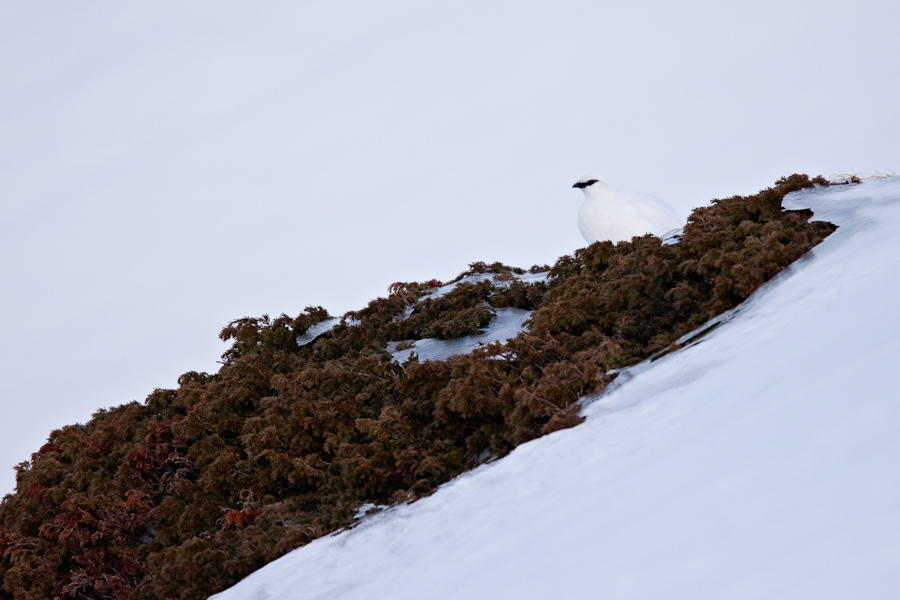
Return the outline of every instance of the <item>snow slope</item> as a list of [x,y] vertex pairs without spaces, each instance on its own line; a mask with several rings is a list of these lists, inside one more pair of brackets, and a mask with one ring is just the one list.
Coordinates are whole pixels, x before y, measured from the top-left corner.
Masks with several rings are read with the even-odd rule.
[[895,373],[900,350],[900,315],[895,297],[900,290],[900,251],[895,238],[900,226],[900,177],[794,195],[785,204],[813,207],[817,215],[841,227],[810,254],[751,297],[733,317],[692,346],[659,359],[586,407],[587,422],[521,446],[507,457],[454,480],[426,499],[365,518],[355,529],[318,540],[270,564],[214,598],[218,600],[489,598],[768,598],[801,599],[900,598],[900,400]]

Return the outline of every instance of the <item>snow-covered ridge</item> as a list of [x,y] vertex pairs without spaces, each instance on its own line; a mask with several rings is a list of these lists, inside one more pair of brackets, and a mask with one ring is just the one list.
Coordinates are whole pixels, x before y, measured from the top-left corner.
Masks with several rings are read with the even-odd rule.
[[521,274],[511,272],[501,274],[490,272],[474,274],[463,277],[458,280],[437,288],[428,291],[425,297],[433,299],[443,296],[450,292],[458,286],[465,283],[476,284],[485,281],[490,281],[494,287],[502,289],[509,286],[513,280],[517,280],[525,284],[531,284],[547,281],[550,272],[548,271],[533,273],[528,272]]
[[[493,309],[495,316],[481,334],[448,340],[440,340],[429,338],[408,342],[403,349],[396,349],[402,342],[388,342],[387,349],[397,362],[404,363],[415,353],[420,361],[429,360],[445,360],[451,356],[470,352],[479,347],[494,342],[504,343],[523,331],[532,311],[514,308]],[[530,284],[546,281],[550,271],[536,273],[505,273],[501,276],[496,273],[484,273],[469,275],[449,284],[428,291],[423,299],[434,299],[444,296],[463,283],[478,283],[489,280],[495,288],[505,289],[515,280]],[[303,346],[311,343],[321,336],[326,334],[341,322],[341,318],[331,318],[311,326],[305,333],[298,337],[297,344]],[[410,304],[396,319],[408,319],[415,311],[415,304]]]
[[794,193],[784,201],[787,208],[807,207],[840,227],[810,253],[758,291],[738,311],[688,347],[647,364],[584,409],[586,423],[524,444],[506,457],[455,479],[430,497],[367,517],[357,528],[320,539],[273,562],[214,598],[218,600],[325,598],[748,598],[897,598],[900,594],[900,417],[894,370],[900,351],[900,316],[895,300],[900,289],[900,252],[894,236],[900,225],[900,178]]

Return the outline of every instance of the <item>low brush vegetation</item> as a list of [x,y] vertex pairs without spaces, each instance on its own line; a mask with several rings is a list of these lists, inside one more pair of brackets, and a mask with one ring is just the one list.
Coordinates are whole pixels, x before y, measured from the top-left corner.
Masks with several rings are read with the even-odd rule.
[[[223,329],[221,338],[232,343],[217,374],[185,373],[175,389],[156,389],[144,401],[98,411],[89,422],[53,431],[45,445],[17,468],[17,488],[0,505],[0,599],[117,599],[198,600],[223,589],[286,552],[354,522],[357,508],[368,502],[381,505],[414,500],[457,475],[537,437],[581,422],[576,400],[609,384],[609,370],[631,365],[673,345],[676,339],[737,304],[833,231],[832,224],[809,222],[810,212],[781,210],[784,194],[827,181],[794,174],[755,195],[716,200],[692,213],[679,244],[665,245],[650,235],[617,245],[599,242],[558,260],[544,281],[526,284],[515,275],[524,272],[498,264],[475,263],[461,277],[479,274],[439,297],[430,293],[440,282],[394,284],[388,296],[344,316],[334,328],[303,346],[297,340],[312,326],[331,317],[321,308],[308,308],[297,317],[240,318]],[[451,339],[479,332],[501,306],[533,310],[529,329],[504,345],[492,344],[444,361],[397,363],[385,349],[388,342],[428,338]]]

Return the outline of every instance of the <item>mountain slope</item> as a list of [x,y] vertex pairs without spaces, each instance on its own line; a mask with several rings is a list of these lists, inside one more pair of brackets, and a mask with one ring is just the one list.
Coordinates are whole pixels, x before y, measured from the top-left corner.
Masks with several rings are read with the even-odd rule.
[[[828,182],[795,174],[756,194],[716,200],[692,213],[679,244],[665,244],[649,234],[621,244],[596,243],[529,273],[498,264],[475,263],[454,282],[397,283],[363,309],[332,319],[322,307],[310,307],[296,317],[239,318],[223,329],[220,338],[232,342],[217,373],[184,373],[177,389],[156,389],[146,400],[98,411],[90,421],[56,430],[30,460],[17,466],[17,489],[0,503],[0,598],[63,598],[195,600],[222,590],[291,550],[355,522],[361,506],[402,502],[431,494],[438,486],[539,436],[581,423],[579,397],[605,389],[615,371],[676,348],[678,338],[734,306],[832,232],[834,225],[809,222],[810,211],[783,211],[782,200],[787,193]],[[528,329],[510,338],[528,314]]]
[[784,202],[788,208],[808,207],[840,227],[808,255],[752,296],[720,326],[689,347],[634,369],[634,377],[601,395],[585,409],[586,423],[519,446],[509,456],[458,478],[428,498],[369,517],[355,529],[314,541],[260,570],[215,599],[394,598],[896,598],[900,590],[900,473],[900,401],[894,374],[900,350],[900,316],[895,305],[900,286],[900,258],[895,235],[900,226],[900,178],[796,193]]

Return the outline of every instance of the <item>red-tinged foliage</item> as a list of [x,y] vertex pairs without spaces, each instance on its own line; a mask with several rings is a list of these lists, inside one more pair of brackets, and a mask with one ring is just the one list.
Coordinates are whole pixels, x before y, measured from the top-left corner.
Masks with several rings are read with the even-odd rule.
[[46,488],[36,481],[31,483],[26,491],[26,496],[36,501],[40,502],[45,500],[46,496]]
[[61,449],[58,444],[46,443],[39,449],[38,454],[44,454],[52,452],[59,452]]
[[[144,401],[97,412],[89,423],[57,429],[29,462],[18,465],[16,491],[0,503],[0,600],[92,599],[191,600],[207,597],[294,548],[351,523],[360,504],[411,501],[466,470],[509,451],[519,443],[580,423],[577,399],[609,384],[614,370],[675,347],[674,342],[715,315],[733,307],[834,230],[828,223],[809,223],[809,213],[781,211],[784,194],[825,181],[795,174],[756,195],[718,200],[692,213],[680,244],[664,246],[650,235],[621,244],[597,243],[557,260],[546,282],[526,284],[513,276],[525,272],[498,264],[474,263],[460,277],[478,274],[439,298],[429,292],[441,282],[394,283],[387,296],[345,316],[332,330],[301,346],[296,341],[312,326],[330,317],[322,307],[310,307],[296,317],[237,319],[222,330],[221,338],[232,343],[217,374],[185,373],[174,390],[155,389]],[[529,329],[513,339],[443,361],[395,363],[384,348],[390,340],[410,346],[424,337],[451,339],[480,331],[502,306],[532,310]]]
[[261,509],[255,509],[253,510],[233,510],[225,513],[224,517],[223,528],[227,529],[231,528],[236,529],[240,529],[253,522],[259,515],[262,512]]

